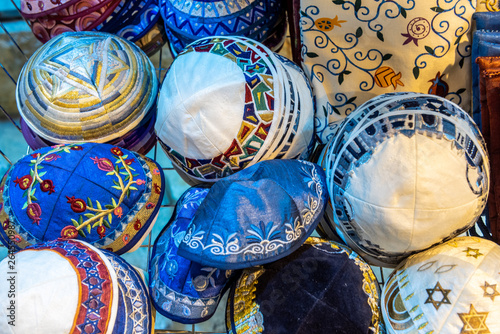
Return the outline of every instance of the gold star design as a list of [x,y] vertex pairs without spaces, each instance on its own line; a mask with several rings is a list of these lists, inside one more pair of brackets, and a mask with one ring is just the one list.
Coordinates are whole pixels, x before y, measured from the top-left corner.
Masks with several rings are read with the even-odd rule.
[[491,333],[485,323],[488,312],[477,312],[473,305],[471,303],[469,313],[458,313],[458,314],[464,325],[461,330],[460,334],[489,334]]
[[485,281],[485,285],[480,287],[484,290],[484,294],[483,297],[490,297],[493,302],[495,297],[500,295],[500,294],[496,289],[497,284],[489,284],[489,283]]
[[467,255],[465,256],[469,257],[473,257],[477,259],[479,256],[483,255],[480,251],[479,249],[473,249],[469,247],[467,247],[467,249],[462,252],[466,252]]
[[343,20],[339,20],[337,15],[336,14],[335,18],[332,19],[332,26],[336,26],[341,27],[341,23],[344,23],[348,21]]
[[[425,302],[425,304],[430,303],[434,306],[437,311],[442,304],[451,304],[448,298],[448,294],[452,291],[449,289],[443,289],[439,282],[437,282],[434,288],[430,289],[426,289],[427,292],[429,296]],[[436,292],[441,292],[442,296],[441,300],[435,300],[432,295]]]

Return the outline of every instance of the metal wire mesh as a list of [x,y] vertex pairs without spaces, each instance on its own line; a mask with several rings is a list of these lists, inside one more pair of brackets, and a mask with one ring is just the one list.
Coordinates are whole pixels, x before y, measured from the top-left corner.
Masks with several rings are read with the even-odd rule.
[[[147,272],[152,245],[156,236],[169,218],[173,210],[174,205],[181,194],[188,186],[176,173],[165,155],[157,146],[147,155],[162,164],[167,182],[167,192],[164,200],[161,206],[160,213],[164,215],[164,221],[158,221],[155,227],[143,244],[137,251],[131,254],[125,254],[122,256],[133,265]],[[172,322],[163,317],[157,313],[155,334],[171,334],[175,333],[194,334],[216,334],[225,332],[224,319],[225,298],[223,298],[217,312],[213,318],[201,324],[191,325],[184,325]],[[0,66],[6,78],[16,85],[15,76],[11,73],[21,69],[9,69],[4,67],[2,56],[12,52],[26,60],[29,58],[30,54],[23,50],[16,39],[15,34],[9,32],[0,15],[0,27],[11,42],[14,47],[9,50],[0,50]],[[158,78],[163,79],[169,64],[165,59],[164,54],[166,47],[157,54],[153,56],[153,61],[157,60],[157,70]],[[11,124],[12,128],[18,130],[20,138],[22,138],[21,130],[15,119],[13,110],[7,110],[0,104],[0,110]],[[382,287],[390,270],[377,267],[373,267],[374,271],[380,286]],[[17,161],[5,154],[3,145],[11,145],[10,142],[5,143],[0,141],[0,154],[5,161],[0,161],[0,168],[5,162],[10,166]],[[29,148],[25,145],[17,145],[15,154],[19,157],[30,152]],[[0,261],[7,255],[6,249],[0,245]],[[168,188],[169,183],[175,185],[175,190],[172,186]],[[18,10],[17,6],[13,0],[10,0]],[[138,251],[140,256],[134,256]],[[10,98],[15,99],[14,94]],[[18,19],[21,20],[20,14]]]

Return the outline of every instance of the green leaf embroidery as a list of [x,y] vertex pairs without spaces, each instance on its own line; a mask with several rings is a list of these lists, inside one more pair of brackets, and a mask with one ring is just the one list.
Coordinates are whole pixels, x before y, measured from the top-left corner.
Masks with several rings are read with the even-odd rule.
[[407,13],[405,9],[401,7],[400,6],[400,11],[401,15],[405,18],[407,17]]
[[314,58],[318,57],[318,54],[317,54],[313,52],[307,52],[306,55],[307,56],[310,58]]
[[75,227],[78,227],[79,226],[78,222],[74,219],[71,219],[72,222]]
[[434,55],[434,49],[433,49],[430,47],[429,46],[425,46],[425,49],[429,54]]
[[96,214],[89,213],[85,213],[84,216],[89,219],[94,217],[95,215]]
[[44,167],[39,165],[37,168],[39,170],[44,168]]
[[384,37],[382,33],[379,31],[377,33],[377,38],[383,42],[384,41]]
[[115,165],[115,169],[116,173],[119,173],[119,169],[118,165]]
[[101,210],[102,210],[102,207],[99,201],[97,200],[96,199],[96,204],[98,209]]
[[127,195],[126,193],[127,199],[130,195],[130,189],[127,189]]
[[334,106],[332,106],[333,111],[334,111],[336,114],[341,115],[340,111]]
[[110,223],[109,225],[108,221],[104,220],[103,223],[104,226],[108,228],[111,228]]
[[86,236],[83,230],[81,229],[79,230],[78,231],[79,235],[85,238]]
[[114,174],[114,172],[109,172],[105,175],[109,176]]
[[83,223],[83,217],[81,216],[79,216],[79,221],[78,219],[80,225],[81,224]]
[[355,96],[353,97],[352,97],[348,100],[347,100],[346,104],[349,104],[355,101],[357,97]]
[[413,74],[416,80],[417,78],[418,80],[419,74],[419,69],[416,65],[413,69]]
[[138,190],[136,187],[130,186],[129,189],[134,190]]
[[363,32],[362,28],[360,27],[358,27],[355,34],[357,38],[360,38],[362,36]]
[[113,208],[116,208],[117,204],[113,196],[111,199],[112,200]]
[[135,171],[135,169],[130,166],[128,167],[131,171]]
[[34,172],[31,168],[30,172],[30,176],[34,176]]
[[25,202],[22,208],[22,210],[26,209],[28,205],[28,202]]
[[444,10],[442,8],[438,7],[432,7],[431,10],[436,12],[439,13],[443,12]]
[[114,207],[112,205],[108,204],[107,205],[106,203],[105,208],[109,210],[110,209],[114,209]]
[[38,199],[34,196],[32,196],[34,195],[30,196],[32,202],[33,201],[38,201]]
[[121,187],[117,186],[112,186],[112,188],[116,189],[121,190]]
[[358,12],[361,6],[361,0],[356,0],[355,3],[354,8],[356,12]]
[[92,202],[90,198],[91,197],[87,197],[87,205],[88,207],[93,208]]
[[94,228],[99,225],[99,221],[95,222],[92,226],[92,228]]
[[86,224],[87,231],[90,235],[91,232],[91,226],[89,223],[87,226]]
[[111,224],[112,220],[112,215],[110,212],[108,215],[108,220]]
[[119,183],[115,180],[113,180],[113,182],[115,185],[119,185]]
[[139,176],[139,174],[132,174],[133,177],[135,177]]

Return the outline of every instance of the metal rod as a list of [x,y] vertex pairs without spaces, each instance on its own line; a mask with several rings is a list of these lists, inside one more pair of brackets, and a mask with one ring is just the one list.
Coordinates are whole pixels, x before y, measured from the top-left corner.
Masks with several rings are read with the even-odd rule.
[[16,41],[8,31],[5,27],[1,21],[0,20],[0,25],[1,27],[15,45],[17,48],[22,54],[25,58],[27,61],[28,59],[28,58],[23,51]]
[[4,64],[0,63],[0,66],[13,82],[17,87],[17,83],[9,73],[3,65]]
[[2,155],[5,160],[12,166],[13,165],[9,158],[4,154],[2,150],[0,148],[0,155]]
[[0,108],[4,114],[14,125],[18,130],[18,131],[22,133],[21,129],[16,123],[7,111],[0,105]]

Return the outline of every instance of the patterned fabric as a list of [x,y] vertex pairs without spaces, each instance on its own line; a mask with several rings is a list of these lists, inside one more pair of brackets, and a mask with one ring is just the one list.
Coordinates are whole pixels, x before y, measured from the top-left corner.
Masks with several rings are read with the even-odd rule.
[[21,249],[33,244],[58,238],[79,238],[99,248],[105,248],[119,254],[133,250],[140,245],[152,227],[161,204],[164,192],[164,178],[159,164],[143,156],[111,145],[86,143],[66,145],[45,148],[26,156],[16,163],[4,177],[0,186],[2,208],[0,212],[0,220],[3,224],[0,234],[13,238],[16,247]]
[[[101,253],[94,248],[85,243],[71,240],[57,240],[38,244],[15,254],[16,262],[17,279],[16,283],[19,288],[17,297],[16,314],[24,320],[16,322],[15,333],[35,333],[41,329],[49,333],[87,333],[91,334],[110,333],[115,323],[118,297],[117,282],[116,274],[103,257]],[[2,316],[0,323],[2,329],[9,328],[6,316]],[[0,268],[8,272],[7,265],[8,257],[0,263]],[[0,291],[7,293],[8,287],[6,283],[0,282]],[[56,317],[49,312],[60,312]],[[61,309],[59,305],[64,305],[68,309]],[[1,298],[8,304],[9,299]]]
[[214,313],[232,274],[231,270],[226,271],[204,266],[186,259],[177,254],[178,247],[185,235],[190,221],[195,214],[199,206],[208,193],[208,188],[193,187],[187,190],[178,201],[174,212],[169,222],[156,239],[149,264],[150,288],[152,299],[158,312],[174,321],[187,324],[201,322],[210,318]]
[[[234,35],[245,36],[264,43],[270,47],[280,47],[284,41],[286,26],[285,8],[279,0],[264,0],[260,1],[250,0],[239,0],[235,1],[229,0],[197,0],[193,1],[179,0],[161,0],[162,14],[173,54],[177,55],[184,47],[200,38],[212,36],[229,36]],[[273,34],[279,34],[278,43],[269,45],[265,41],[272,41]]]
[[112,334],[152,334],[154,331],[153,309],[150,300],[147,288],[141,276],[133,267],[120,257],[107,251],[103,251],[116,273],[118,281],[119,297],[117,316],[114,328]]
[[500,13],[496,12],[477,12],[472,16],[476,24],[476,30],[473,34],[472,52],[472,90],[473,94],[472,109],[472,115],[474,120],[482,131],[481,107],[480,102],[479,76],[480,76],[478,65],[476,63],[477,57],[485,57],[500,56],[500,34],[498,31],[500,28],[499,18],[500,20]]
[[302,65],[312,82],[316,97],[316,134],[323,144],[332,138],[332,128],[356,108],[374,96],[390,92],[412,91],[442,96],[458,104],[466,111],[470,111],[470,51],[471,17],[474,12],[476,0],[437,1],[433,0],[408,1],[372,0],[295,0],[294,18],[297,43],[296,51],[300,50]]
[[123,136],[138,126],[145,119],[149,119],[154,111],[157,89],[157,81],[153,65],[140,49],[134,45],[118,37],[106,33],[80,32],[60,35],[38,49],[24,66],[19,78],[16,93],[16,98],[20,114],[31,129],[38,135],[49,141],[57,143],[69,143],[81,141],[106,142]]
[[[490,153],[491,169],[491,185],[488,200],[488,221],[493,241],[500,242],[500,221],[499,217],[500,209],[500,190],[497,186],[500,179],[500,137],[498,133],[498,128],[500,125],[498,118],[500,102],[499,97],[500,91],[499,86],[500,78],[499,74],[500,64],[500,57],[478,57],[476,60],[480,74],[479,79],[480,101],[480,112],[483,126],[482,130],[485,140],[486,145]],[[489,49],[496,49],[500,44],[493,43],[489,43]]]
[[327,194],[325,187],[325,176],[323,170],[313,163],[298,160],[270,160],[264,161],[217,182],[212,187],[193,218],[178,250],[179,255],[201,264],[223,269],[240,269],[275,261],[295,251],[307,238],[312,233],[324,211]]
[[489,161],[484,142],[479,130],[467,113],[455,104],[441,97],[412,93],[395,93],[379,96],[368,101],[347,117],[340,127],[336,128],[335,136],[325,147],[319,161],[326,171],[331,202],[333,207],[328,207],[330,219],[322,222],[322,229],[330,236],[335,237],[335,232],[350,246],[372,264],[384,266],[395,266],[408,255],[454,237],[472,227],[485,207],[490,183]]
[[355,253],[343,245],[316,238],[309,238],[304,245],[291,255],[280,260],[260,267],[246,269],[231,289],[226,308],[226,322],[228,334],[273,333],[306,334],[313,333],[384,333],[378,303],[379,296],[377,280],[370,267]]
[[206,38],[191,44],[176,58],[169,70],[161,90],[158,105],[158,119],[155,128],[164,149],[174,165],[195,182],[214,181],[232,174],[261,160],[280,158],[306,158],[313,145],[313,113],[312,92],[300,69],[287,60],[277,56],[262,44],[246,38]]
[[460,237],[410,257],[393,272],[384,287],[382,294],[382,314],[389,333],[462,333],[491,334],[500,332],[499,318],[500,314],[500,283],[498,271],[498,260],[500,256],[500,247],[491,241],[473,237]]

